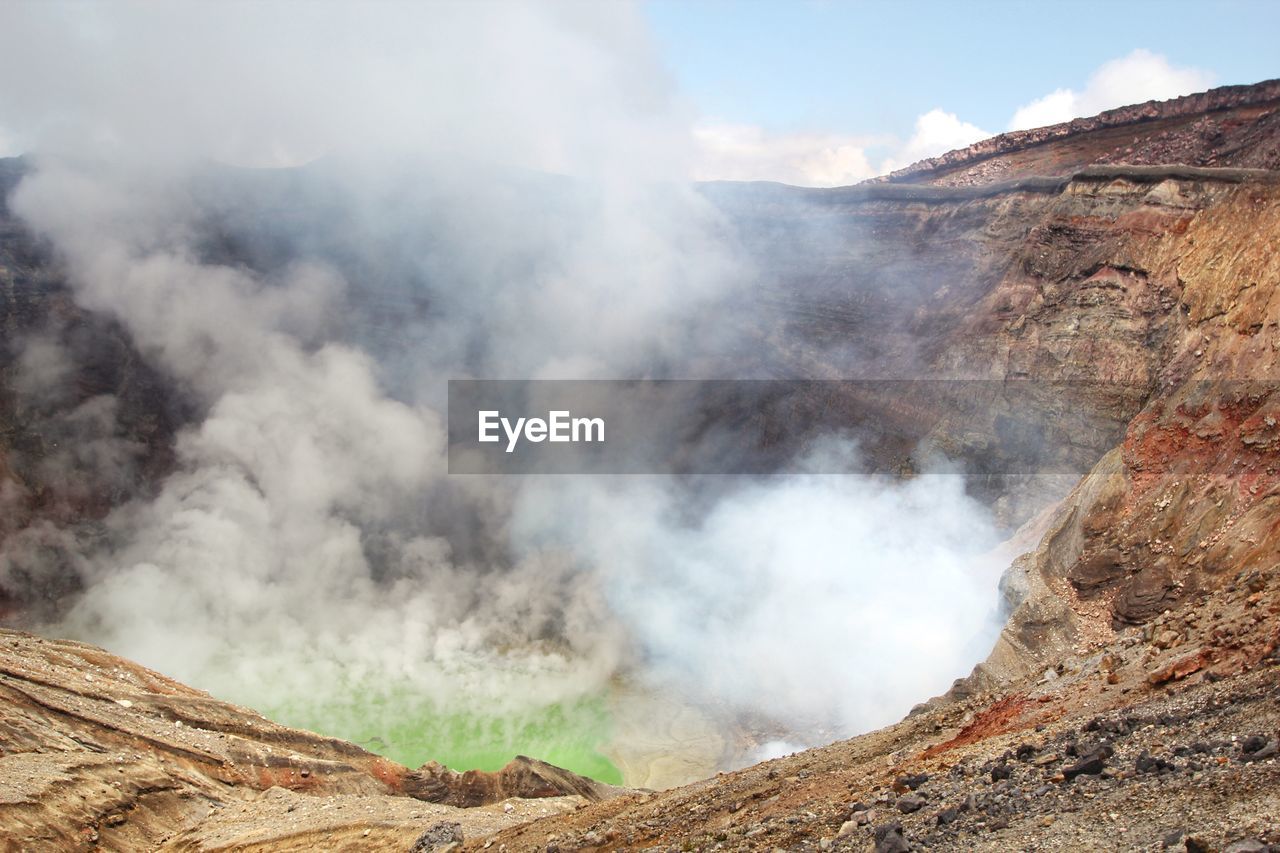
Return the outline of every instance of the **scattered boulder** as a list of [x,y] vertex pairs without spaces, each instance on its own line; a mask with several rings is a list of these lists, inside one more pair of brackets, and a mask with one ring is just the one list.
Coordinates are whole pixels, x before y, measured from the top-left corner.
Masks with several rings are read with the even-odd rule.
[[1202,669],[1207,664],[1207,654],[1203,649],[1180,658],[1167,665],[1148,674],[1148,681],[1151,686],[1158,686],[1173,681],[1180,680]]
[[1187,853],[1210,853],[1213,849],[1211,845],[1205,840],[1195,836],[1186,836],[1184,840],[1184,845]]
[[464,837],[460,824],[453,822],[441,822],[433,825],[420,835],[410,849],[410,853],[441,853],[458,849],[463,841]]
[[903,834],[902,825],[898,823],[890,823],[876,828],[874,832],[875,853],[908,853],[911,849]]
[[937,826],[943,826],[952,823],[958,819],[960,814],[960,808],[952,806],[943,810],[936,815],[935,819]]
[[1176,769],[1175,765],[1163,758],[1153,756],[1144,749],[1135,761],[1135,770],[1139,773],[1147,774],[1152,773],[1158,773]]
[[1119,589],[1113,603],[1115,621],[1121,624],[1136,625],[1145,623],[1176,603],[1178,589],[1167,566],[1156,564],[1148,564]]
[[1257,839],[1250,838],[1236,841],[1230,844],[1224,849],[1223,853],[1267,853],[1271,849],[1269,845]]
[[1110,749],[1104,747],[1081,759],[1075,763],[1063,769],[1062,774],[1066,781],[1070,781],[1081,775],[1100,775],[1106,767],[1106,760],[1111,754]]
[[908,814],[918,811],[927,804],[927,799],[921,795],[915,793],[902,797],[897,801],[896,806],[901,813]]
[[894,782],[892,786],[896,792],[903,793],[909,790],[914,791],[929,781],[929,775],[925,773],[910,775],[904,775],[897,778]]
[[1241,743],[1241,760],[1246,762],[1262,760],[1276,756],[1280,751],[1280,741],[1275,738],[1267,739],[1261,736],[1252,736]]
[[1245,738],[1240,742],[1240,746],[1242,753],[1252,753],[1262,749],[1267,742],[1267,738],[1263,735],[1255,734]]

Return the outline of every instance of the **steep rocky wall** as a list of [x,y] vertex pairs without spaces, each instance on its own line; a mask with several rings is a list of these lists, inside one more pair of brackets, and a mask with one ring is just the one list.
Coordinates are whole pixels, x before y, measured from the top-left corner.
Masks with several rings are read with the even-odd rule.
[[[1241,572],[1276,569],[1279,551],[1275,385],[1280,376],[1280,268],[1274,248],[1280,240],[1280,178],[1273,157],[1280,134],[1273,103],[1280,83],[1179,101],[1172,110],[1139,107],[1085,122],[1073,131],[1027,134],[954,154],[909,173],[927,184],[870,184],[834,190],[801,190],[765,185],[712,187],[708,192],[747,229],[766,270],[772,325],[766,332],[780,373],[997,379],[1045,389],[1018,397],[1022,408],[1013,413],[981,385],[969,386],[981,405],[924,412],[938,443],[979,453],[996,473],[1011,461],[1001,420],[1015,414],[1039,426],[1045,464],[1068,461],[1088,476],[1026,483],[999,476],[988,494],[1003,522],[1029,525],[1018,538],[1034,544],[1005,578],[1013,616],[991,658],[961,690],[988,687],[1038,671],[1066,651],[1084,649],[1217,589]],[[1186,155],[1188,148],[1169,145],[1208,121],[1231,131],[1200,135],[1192,167],[1140,165]],[[1122,155],[1115,132],[1139,134],[1130,164],[1097,166]],[[1267,166],[1261,170],[1207,166],[1226,162]],[[1044,509],[1070,490],[1057,509]]]
[[[1251,228],[1275,195],[1276,173],[1203,168],[1104,167],[1087,169],[1042,185],[950,190],[929,198],[849,190],[809,191],[763,185],[708,188],[708,192],[746,234],[764,272],[759,298],[764,358],[776,376],[994,380],[965,387],[970,405],[924,402],[917,419],[932,424],[934,442],[980,462],[971,473],[991,477],[986,497],[996,503],[1002,521],[1016,526],[1041,510],[1049,492],[1023,488],[1012,476],[1052,470],[1081,475],[1117,444],[1130,421],[1166,383],[1179,378],[1198,347],[1187,343],[1215,296],[1200,280],[1222,281],[1206,249],[1188,229],[1221,220],[1220,229]],[[1229,364],[1205,362],[1206,376],[1258,376],[1265,365],[1246,355],[1236,375]],[[1253,351],[1264,345],[1266,309],[1248,308]],[[1009,424],[1020,425],[1023,445],[1035,443],[1032,469]],[[1020,382],[1012,399],[1004,399],[1004,382]],[[922,390],[904,385],[903,395]],[[1052,488],[1070,488],[1059,479]]]
[[1142,624],[1189,601],[1206,599],[1244,573],[1280,571],[1280,265],[1272,248],[1280,238],[1280,188],[1273,182],[1238,187],[1176,228],[1159,229],[1117,247],[1112,261],[1178,287],[1178,325],[1166,341],[1154,395],[1128,426],[1122,445],[1110,453],[1062,505],[1040,547],[1013,570],[1023,574],[1028,600],[1015,611],[998,647],[979,676],[1000,679],[1026,674],[1065,648],[1095,642],[1127,624]]

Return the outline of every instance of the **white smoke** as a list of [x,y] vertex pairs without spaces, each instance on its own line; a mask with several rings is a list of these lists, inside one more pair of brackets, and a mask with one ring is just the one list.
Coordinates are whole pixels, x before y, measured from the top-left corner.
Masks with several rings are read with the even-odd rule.
[[[446,710],[534,709],[602,694],[619,674],[722,708],[850,732],[888,721],[962,673],[985,650],[964,645],[987,629],[995,573],[969,560],[992,540],[982,509],[964,497],[959,476],[901,486],[865,479],[785,477],[731,487],[693,519],[675,483],[447,478],[440,408],[444,379],[473,374],[537,378],[641,375],[674,364],[685,369],[726,342],[714,309],[753,279],[708,203],[680,186],[691,137],[634,6],[623,3],[506,4],[17,4],[0,11],[0,109],[6,131],[40,153],[11,206],[59,255],[81,306],[118,319],[142,353],[194,399],[199,421],[179,435],[175,468],[154,495],[139,496],[104,518],[102,537],[70,544],[86,592],[51,631],[70,632],[240,702],[276,709],[306,700],[337,705],[364,694]],[[262,273],[210,255],[200,240],[208,211],[194,187],[212,159],[241,165],[294,164],[319,156],[358,234],[400,233],[403,197],[421,186],[430,232],[398,237],[430,277],[430,316],[402,318],[417,336],[410,345],[332,331],[380,288],[316,259]],[[33,345],[25,359],[31,375],[60,376],[59,353]],[[571,189],[531,193],[544,179],[521,169],[573,173]],[[486,542],[460,551],[454,534],[460,524]],[[112,438],[109,404],[99,405],[97,431]]]
[[296,165],[336,151],[420,156],[427,152],[578,174],[668,174],[683,149],[672,142],[687,133],[672,111],[670,86],[634,5],[578,2],[428,3],[255,2],[248,0],[156,4],[142,0],[104,2],[49,2],[5,4],[0,71],[8,82],[0,92],[0,125],[25,149],[133,161],[154,169],[157,163],[202,156],[247,166]]
[[667,689],[789,722],[797,731],[860,731],[896,720],[918,702],[941,692],[988,650],[998,628],[992,591],[1004,566],[990,552],[999,540],[982,507],[964,493],[964,477],[942,472],[895,484],[876,477],[796,473],[741,484],[717,497],[706,510],[690,518],[682,492],[661,479],[636,478],[611,487],[594,479],[525,490],[516,519],[516,534],[557,540],[603,576],[611,610],[641,649],[647,678]]

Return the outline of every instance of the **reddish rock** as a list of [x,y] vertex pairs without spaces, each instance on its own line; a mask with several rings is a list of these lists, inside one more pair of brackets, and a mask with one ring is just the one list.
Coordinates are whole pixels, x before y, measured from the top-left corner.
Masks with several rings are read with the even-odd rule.
[[1180,680],[1203,669],[1208,662],[1208,655],[1203,649],[1194,653],[1182,657],[1148,674],[1148,683],[1155,687],[1173,681]]

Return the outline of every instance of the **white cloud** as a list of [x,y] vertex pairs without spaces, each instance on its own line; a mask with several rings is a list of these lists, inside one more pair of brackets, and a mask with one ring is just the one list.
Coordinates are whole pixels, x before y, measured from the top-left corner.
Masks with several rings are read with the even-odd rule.
[[740,124],[707,123],[697,126],[693,131],[697,152],[693,175],[697,180],[768,180],[803,186],[833,186],[850,184],[878,174],[869,161],[865,148],[876,141],[869,137],[811,133],[772,134],[757,126]]
[[1011,131],[1045,126],[1095,114],[1112,108],[1154,100],[1163,100],[1207,89],[1215,83],[1215,76],[1210,72],[1192,67],[1174,67],[1164,56],[1139,48],[1126,56],[1105,63],[1092,74],[1083,90],[1059,89],[1019,108],[1008,125]]
[[[694,129],[697,154],[693,177],[700,180],[769,180],[804,186],[832,186],[845,185],[900,169],[913,163],[973,144],[994,134],[938,107],[917,117],[913,135],[904,143],[892,146],[883,137],[811,133],[772,134],[754,125],[707,123]],[[1093,72],[1081,91],[1062,87],[1017,109],[1007,129],[1016,130],[1045,126],[1131,104],[1166,99],[1207,89],[1215,84],[1215,75],[1200,68],[1174,66],[1164,56],[1139,48],[1126,56],[1106,62]],[[890,147],[877,167],[872,165],[870,151],[877,147]]]
[[885,160],[880,171],[884,174],[906,166],[918,161],[964,147],[994,134],[962,120],[955,114],[936,108],[917,118],[913,135],[901,149]]
[[1020,130],[1047,126],[1071,120],[1081,114],[1077,105],[1080,97],[1070,89],[1059,89],[1018,109],[1009,124],[1009,130]]
[[914,135],[905,143],[896,145],[878,167],[872,165],[869,149],[894,141],[883,137],[809,133],[772,134],[755,125],[712,123],[696,126],[694,134],[698,155],[693,177],[700,180],[768,180],[803,186],[833,186],[848,185],[975,142],[992,134],[941,109],[934,109],[916,118]]

